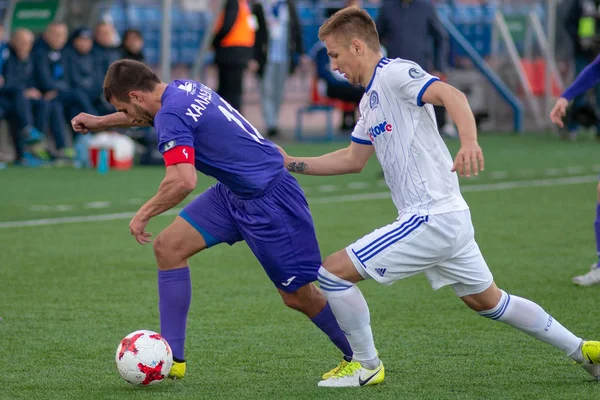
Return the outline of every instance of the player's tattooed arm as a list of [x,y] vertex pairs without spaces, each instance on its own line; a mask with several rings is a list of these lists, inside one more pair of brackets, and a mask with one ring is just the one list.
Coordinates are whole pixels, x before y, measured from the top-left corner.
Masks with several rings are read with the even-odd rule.
[[323,176],[332,175],[336,175],[361,172],[364,167],[373,153],[373,146],[353,143],[348,147],[316,157],[291,157],[281,148],[278,149],[284,157],[284,165],[287,170],[291,172],[310,175],[319,175]]
[[291,172],[300,173],[304,173],[308,167],[308,166],[305,162],[297,161],[290,161],[286,166],[287,169]]

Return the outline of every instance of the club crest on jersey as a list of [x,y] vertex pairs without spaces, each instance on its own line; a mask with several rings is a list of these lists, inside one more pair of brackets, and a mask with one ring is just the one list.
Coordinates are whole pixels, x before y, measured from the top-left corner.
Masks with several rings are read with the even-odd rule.
[[412,68],[409,70],[409,74],[411,78],[416,79],[421,78],[425,76],[425,72],[422,71],[416,68]]
[[370,95],[369,100],[370,107],[372,110],[379,106],[379,98],[378,93],[374,90],[373,90]]
[[368,129],[368,134],[370,138],[371,142],[374,142],[375,138],[382,134],[386,132],[391,132],[392,130],[392,125],[385,121],[377,125],[373,126]]
[[195,94],[197,89],[197,85],[195,83],[191,82],[186,82],[185,84],[180,84],[177,88],[185,91],[190,95],[194,95]]

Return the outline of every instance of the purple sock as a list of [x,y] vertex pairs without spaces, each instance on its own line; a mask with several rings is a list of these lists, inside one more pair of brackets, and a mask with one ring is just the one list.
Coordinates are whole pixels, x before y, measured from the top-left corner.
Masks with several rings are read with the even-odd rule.
[[346,337],[339,326],[334,316],[328,302],[321,312],[311,319],[312,322],[329,337],[332,342],[341,350],[344,355],[344,358],[349,362],[352,358],[353,352],[349,343]]
[[597,252],[599,259],[598,263],[598,267],[600,267],[600,203],[598,203],[596,209],[596,218],[594,223],[595,233]]
[[191,288],[190,267],[186,267],[170,270],[158,270],[158,281],[159,303],[160,320],[161,334],[169,344],[172,350],[174,359],[184,360],[184,345],[186,333],[186,327],[187,317],[191,301]]

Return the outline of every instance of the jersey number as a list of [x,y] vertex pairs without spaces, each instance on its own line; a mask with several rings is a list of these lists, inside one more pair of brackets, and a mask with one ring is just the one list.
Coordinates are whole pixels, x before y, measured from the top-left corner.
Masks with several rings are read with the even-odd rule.
[[[241,114],[228,103],[224,99],[220,99],[227,108],[220,105],[219,104],[218,108],[223,114],[229,122],[234,122],[241,128],[246,132],[257,142],[261,144],[264,137],[259,133],[257,129],[250,124]],[[248,130],[248,126],[252,131]],[[245,125],[241,122],[244,121]]]

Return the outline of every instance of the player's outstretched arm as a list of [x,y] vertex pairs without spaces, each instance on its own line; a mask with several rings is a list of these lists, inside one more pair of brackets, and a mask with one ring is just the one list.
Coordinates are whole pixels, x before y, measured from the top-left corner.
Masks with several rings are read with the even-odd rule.
[[197,180],[196,170],[194,164],[186,163],[169,165],[166,169],[166,174],[159,187],[157,194],[149,200],[141,207],[132,220],[130,224],[130,230],[140,244],[145,244],[150,242],[151,233],[145,232],[145,228],[151,218],[160,214],[174,207],[183,201],[195,188]]
[[598,56],[592,63],[582,70],[575,80],[564,92],[557,100],[550,114],[550,118],[552,122],[562,128],[564,127],[563,118],[566,114],[566,110],[570,101],[596,85],[600,80],[600,56]]
[[374,152],[373,146],[360,144],[353,142],[348,147],[316,157],[295,157],[289,156],[280,146],[279,149],[284,157],[284,165],[286,169],[292,172],[310,175],[337,175],[361,172]]
[[452,171],[457,171],[460,176],[470,177],[472,172],[475,176],[484,169],[484,160],[482,151],[477,141],[477,130],[474,116],[464,93],[450,85],[437,81],[430,85],[426,90],[422,97],[423,102],[445,107],[457,127],[461,143],[461,147],[456,156]]
[[80,113],[71,120],[72,127],[75,132],[79,132],[84,134],[91,132],[115,128],[121,127],[142,126],[148,126],[147,124],[136,121],[132,121],[124,112],[117,112],[103,116],[98,116],[85,113]]

